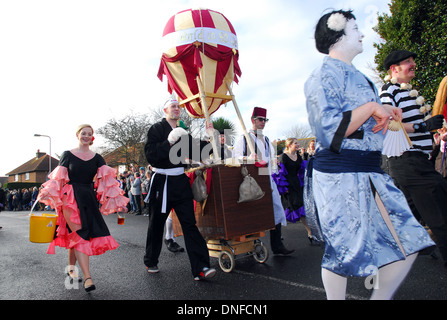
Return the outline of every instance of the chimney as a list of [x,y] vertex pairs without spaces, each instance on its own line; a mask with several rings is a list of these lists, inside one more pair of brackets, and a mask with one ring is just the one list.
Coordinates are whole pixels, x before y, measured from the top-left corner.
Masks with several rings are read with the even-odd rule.
[[38,149],[36,154],[36,158],[39,159],[41,157],[46,155],[46,153],[44,153],[40,152],[40,149]]

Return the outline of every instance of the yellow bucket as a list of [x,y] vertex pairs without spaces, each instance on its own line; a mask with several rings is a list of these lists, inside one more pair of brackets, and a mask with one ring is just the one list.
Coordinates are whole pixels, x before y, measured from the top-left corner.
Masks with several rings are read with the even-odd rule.
[[48,243],[52,241],[54,237],[55,228],[56,228],[57,214],[45,214],[37,215],[31,214],[30,220],[30,224],[29,239],[31,242],[38,243]]

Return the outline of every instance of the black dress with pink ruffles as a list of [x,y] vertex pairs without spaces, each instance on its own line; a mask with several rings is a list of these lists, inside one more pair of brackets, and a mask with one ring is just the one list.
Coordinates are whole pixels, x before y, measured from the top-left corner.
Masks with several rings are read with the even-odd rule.
[[[55,254],[55,246],[75,249],[88,255],[99,255],[107,251],[116,249],[119,245],[111,235],[102,215],[124,210],[129,199],[124,196],[124,192],[119,187],[119,183],[116,179],[116,170],[107,166],[101,155],[97,154],[90,160],[82,160],[69,151],[65,151],[61,157],[59,166],[49,175],[50,180],[44,183],[39,195],[39,201],[51,206],[58,214],[58,223],[57,236],[50,245],[47,253]],[[67,220],[81,227],[75,231],[71,231],[67,225]]]

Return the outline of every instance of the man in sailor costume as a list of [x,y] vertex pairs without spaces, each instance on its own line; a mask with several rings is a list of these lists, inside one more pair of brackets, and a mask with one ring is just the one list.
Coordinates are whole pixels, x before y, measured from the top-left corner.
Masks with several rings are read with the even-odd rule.
[[447,183],[440,173],[436,171],[429,158],[433,148],[432,131],[442,128],[444,115],[436,115],[430,118],[426,117],[419,101],[423,97],[417,97],[417,90],[411,90],[410,81],[415,78],[417,54],[406,50],[394,50],[384,59],[384,66],[388,73],[390,79],[382,88],[380,97],[382,104],[400,108],[403,112],[402,124],[412,142],[412,147],[400,156],[395,156],[383,159],[383,167],[388,170],[390,175],[404,194],[416,218],[423,220],[434,234],[434,238],[446,267],[447,267]]
[[150,214],[144,260],[148,273],[154,273],[159,272],[158,265],[162,245],[165,222],[171,210],[174,209],[182,228],[186,249],[191,265],[191,270],[195,280],[199,280],[212,277],[217,272],[210,265],[209,252],[205,241],[197,227],[194,213],[193,196],[190,182],[183,169],[187,166],[185,158],[200,160],[200,153],[192,150],[202,150],[208,143],[194,139],[182,128],[178,126],[180,114],[180,107],[178,101],[170,98],[164,105],[165,118],[151,126],[148,132],[145,148],[145,154],[148,161],[152,166],[154,172],[147,198],[149,205]]

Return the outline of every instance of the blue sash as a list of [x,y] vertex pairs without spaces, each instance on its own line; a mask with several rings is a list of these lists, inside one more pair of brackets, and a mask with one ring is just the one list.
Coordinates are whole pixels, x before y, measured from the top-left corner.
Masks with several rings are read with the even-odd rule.
[[380,167],[382,155],[380,151],[366,151],[358,150],[342,149],[340,153],[335,153],[327,149],[323,149],[316,153],[312,160],[313,163],[311,165],[315,170],[326,173],[337,173],[360,172],[374,172],[383,174],[384,172]]

